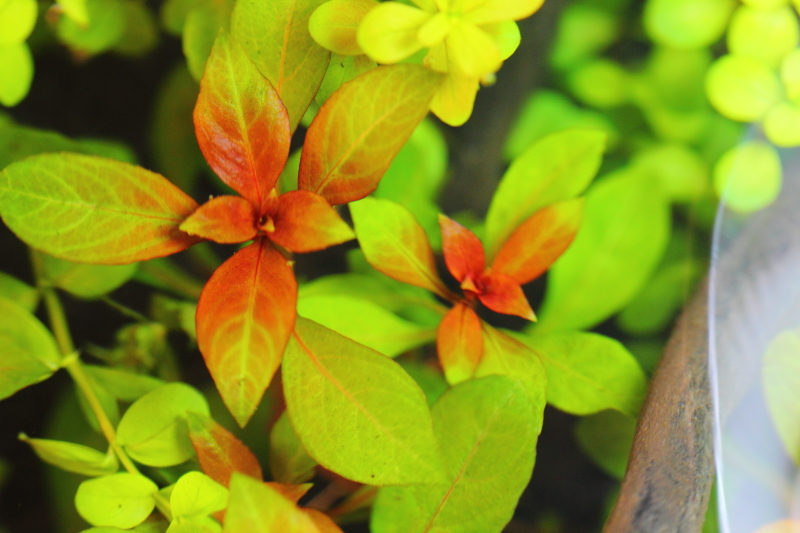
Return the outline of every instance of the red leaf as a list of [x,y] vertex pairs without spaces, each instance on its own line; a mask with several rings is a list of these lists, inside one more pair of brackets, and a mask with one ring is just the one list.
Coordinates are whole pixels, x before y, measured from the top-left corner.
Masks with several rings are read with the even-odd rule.
[[439,223],[441,228],[444,259],[448,269],[458,282],[462,282],[468,277],[476,279],[482,274],[485,268],[485,253],[481,242],[471,231],[449,218],[440,214]]
[[333,205],[346,203],[363,198],[374,190],[395,156],[427,113],[431,101],[441,81],[441,76],[419,65],[399,64],[370,70],[345,84],[330,97],[322,107],[308,130],[299,168],[299,188],[320,194]]
[[275,482],[267,482],[264,484],[274,489],[286,498],[296,504],[308,491],[313,485],[312,483],[306,483],[298,485]]
[[272,241],[294,252],[301,253],[319,250],[354,239],[355,235],[352,230],[341,218],[336,211],[322,196],[306,191],[298,190],[289,192],[279,197],[277,209],[273,219],[274,227],[274,232],[267,232]]
[[446,314],[439,326],[437,337],[437,348],[438,356],[448,382],[453,385],[471,378],[481,360],[483,353],[483,338],[480,319],[472,308],[462,303],[458,303]]
[[492,265],[493,270],[504,273],[521,285],[527,283],[542,274],[570,246],[578,231],[583,217],[584,198],[560,202],[540,210],[523,222],[512,234],[499,251]]
[[258,461],[249,448],[245,445],[231,433],[212,419],[195,413],[189,413],[188,420],[191,440],[204,473],[223,486],[228,487],[232,473],[238,472],[259,480],[263,479],[262,469]]
[[285,258],[265,239],[259,239],[252,244],[241,250],[219,267],[204,288],[199,301],[196,316],[198,345],[224,402],[242,428],[253,414],[279,365],[296,317],[297,284],[292,271]]
[[488,308],[500,313],[515,315],[533,321],[537,320],[519,284],[510,277],[504,274],[489,270],[480,280],[481,292],[477,295],[481,302]]
[[178,227],[186,233],[221,243],[240,243],[253,239],[258,232],[255,224],[257,215],[252,204],[240,196],[222,196],[210,200],[201,206]]
[[217,38],[208,61],[194,112],[195,129],[200,147],[210,165],[223,181],[260,209],[277,180],[288,158],[290,139],[290,129],[288,115],[275,90],[232,38],[223,31]]

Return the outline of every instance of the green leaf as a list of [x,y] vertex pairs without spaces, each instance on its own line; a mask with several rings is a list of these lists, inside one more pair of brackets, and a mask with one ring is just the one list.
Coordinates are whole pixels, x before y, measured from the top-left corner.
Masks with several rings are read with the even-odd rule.
[[131,405],[120,421],[117,432],[117,441],[133,459],[147,465],[161,467],[179,464],[189,459],[195,454],[189,435],[189,431],[186,418],[189,411],[209,416],[209,409],[206,400],[197,390],[183,383],[169,383],[147,394]]
[[761,119],[773,105],[780,101],[782,89],[778,76],[771,68],[750,57],[728,54],[716,60],[708,71],[706,78],[706,90],[710,103],[725,117],[742,122],[753,122]]
[[147,5],[136,0],[127,0],[123,2],[126,24],[122,35],[112,50],[122,55],[133,57],[141,57],[152,51],[157,46],[159,39],[159,29],[155,17]]
[[65,15],[69,17],[79,24],[86,26],[90,23],[86,0],[60,0],[59,4]]
[[424,395],[411,378],[392,360],[310,321],[299,317],[284,357],[283,368],[283,383],[289,417],[298,436],[309,454],[323,466],[349,479],[373,485],[403,484],[435,481],[441,474],[428,408]]
[[40,155],[9,165],[0,175],[0,212],[7,226],[30,246],[55,256],[75,261],[108,264],[122,264],[174,253],[188,247],[197,241],[178,230],[179,224],[197,208],[197,204],[163,177],[136,166],[107,159],[65,153]]
[[781,441],[787,453],[794,461],[796,465],[800,465],[800,402],[798,396],[800,389],[800,330],[794,329],[781,332],[770,342],[764,355],[761,379],[767,406],[771,417]]
[[160,379],[142,374],[138,374],[118,369],[93,365],[84,365],[84,369],[90,376],[116,399],[127,402],[132,402],[164,385],[164,381]]
[[556,407],[572,414],[584,415],[612,408],[635,417],[644,399],[648,380],[635,358],[617,341],[599,334],[578,332],[536,336],[513,334],[515,338],[527,345],[541,358],[547,373],[547,401]]
[[12,301],[27,311],[33,313],[38,305],[40,296],[39,291],[33,287],[4,272],[0,272],[0,295]]
[[240,0],[236,4],[232,17],[231,30],[233,36],[243,47],[265,77],[270,81],[288,110],[292,131],[296,128],[313,99],[325,75],[330,59],[330,52],[318,45],[312,38],[308,29],[309,19],[314,10],[327,0],[273,0],[266,2],[259,0]]
[[432,365],[419,361],[401,359],[398,362],[402,367],[415,381],[425,394],[429,405],[433,405],[442,394],[450,388],[441,371],[436,368]]
[[27,43],[17,43],[13,44],[0,45],[0,104],[10,107],[17,105],[28,93],[33,77],[34,65],[32,55]]
[[320,86],[319,90],[315,96],[315,101],[317,105],[322,106],[327,100],[341,85],[370,70],[377,67],[376,63],[364,55],[350,55],[350,56],[333,53],[327,70]]
[[576,439],[583,450],[594,462],[610,475],[619,480],[624,476],[636,427],[636,419],[616,411],[608,410],[579,419],[575,427]]
[[93,448],[76,443],[54,440],[29,438],[22,432],[18,438],[29,444],[40,459],[64,470],[88,476],[101,476],[115,473],[119,466],[117,458],[111,449],[107,453],[103,453]]
[[6,398],[23,388],[49,378],[60,366],[61,357],[54,338],[41,322],[30,313],[12,301],[0,296],[0,399]]
[[269,465],[272,476],[275,481],[288,484],[303,484],[315,476],[317,463],[307,452],[300,441],[290,423],[288,413],[284,411],[274,425],[270,433]]
[[538,332],[574,330],[592,327],[621,309],[639,292],[661,259],[669,237],[670,227],[669,202],[655,181],[638,173],[623,170],[605,178],[587,193],[583,223],[572,245],[550,269],[547,290],[539,315]]
[[134,263],[125,265],[95,265],[83,263],[75,263],[41,253],[43,272],[43,276],[53,285],[81,298],[90,299],[96,299],[109,293],[123,285],[135,275],[138,265]]
[[94,55],[109,50],[121,40],[125,32],[126,18],[126,9],[122,0],[86,0],[85,7],[90,21],[88,25],[77,21],[70,17],[61,17],[58,22],[56,33],[60,41],[69,47],[73,52],[82,56]]
[[128,529],[136,526],[145,520],[155,507],[154,493],[158,491],[157,485],[147,478],[139,474],[123,473],[119,473],[83,481],[79,487],[75,497],[75,505],[80,515],[91,524],[97,526],[109,526]]
[[779,153],[772,145],[761,140],[751,140],[734,147],[723,154],[714,166],[714,189],[727,207],[741,213],[749,213],[760,210],[769,205],[777,198],[781,188],[783,172]]
[[174,519],[171,523],[166,533],[221,533],[222,528],[218,522],[212,518],[207,516],[201,516],[197,517],[179,517]]
[[666,143],[647,148],[637,153],[631,164],[643,172],[657,177],[664,191],[672,201],[689,203],[697,201],[709,188],[709,168],[700,156],[686,145],[674,143]]
[[228,503],[228,490],[217,482],[200,472],[194,471],[185,474],[177,481],[170,497],[170,504],[173,518],[200,516],[208,515],[226,508]]
[[0,46],[11,44],[16,44],[24,42],[28,37],[32,31],[36,23],[38,7],[35,0],[4,0],[0,5]]
[[734,11],[727,34],[727,47],[730,53],[751,57],[766,65],[775,67],[780,63],[781,59],[797,47],[800,35],[800,28],[798,28],[797,12],[788,5],[784,5],[774,9],[760,9],[745,5],[741,5]]
[[238,473],[234,473],[231,480],[229,506],[226,515],[223,533],[270,533],[274,532],[289,533],[321,533],[310,517],[298,508],[292,502],[270,486]]
[[529,397],[520,382],[501,376],[492,376],[461,383],[444,394],[433,407],[432,413],[435,433],[445,462],[446,483],[442,483],[383,488],[379,491],[371,519],[371,530],[376,533],[399,533],[434,531],[443,533],[500,532],[511,519],[518,500],[531,477],[536,451],[536,443],[541,420],[537,420]]
[[0,115],[0,169],[4,168],[10,164],[30,156],[47,152],[64,151],[89,153],[86,147],[80,143],[67,138],[55,132],[22,126],[15,123],[11,120],[2,120],[6,118]]
[[340,334],[390,357],[394,357],[413,348],[434,341],[436,337],[436,327],[424,327],[405,320],[377,305],[367,300],[346,296],[330,296],[307,297],[298,299],[298,314],[314,321]]
[[576,129],[551,134],[532,145],[514,161],[503,177],[492,199],[486,219],[486,226],[484,243],[487,251],[487,258],[493,257],[505,241],[522,222],[542,207],[578,196],[587,187],[599,168],[608,135],[601,131]]
[[221,29],[228,31],[234,4],[233,0],[223,0],[219,1],[207,0],[201,0],[188,12],[183,29],[183,50],[187,60],[189,70],[195,80],[199,81],[202,77],[215,40]]

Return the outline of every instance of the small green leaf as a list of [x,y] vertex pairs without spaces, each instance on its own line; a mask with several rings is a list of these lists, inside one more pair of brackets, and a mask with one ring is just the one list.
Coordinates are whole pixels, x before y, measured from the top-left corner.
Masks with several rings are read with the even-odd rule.
[[511,519],[518,500],[530,478],[535,460],[538,429],[541,425],[541,410],[536,416],[529,396],[520,382],[503,376],[492,376],[461,383],[448,391],[434,405],[432,413],[436,437],[444,459],[447,483],[442,483],[383,488],[379,492],[372,515],[371,528],[374,533],[400,533],[430,531],[445,533],[499,532]]
[[315,475],[317,463],[307,452],[300,441],[290,423],[288,413],[284,411],[274,425],[270,433],[270,442],[269,461],[270,471],[275,481],[288,484],[302,484],[309,480]]
[[800,330],[794,329],[784,331],[778,334],[767,347],[762,364],[762,384],[767,406],[773,422],[787,453],[794,461],[796,465],[800,465],[800,402],[797,397],[800,390]]
[[321,533],[310,517],[301,510],[292,502],[268,485],[241,474],[234,473],[231,480],[229,505],[223,530],[224,533],[270,533],[274,532],[289,533]]
[[782,184],[782,167],[779,153],[772,144],[759,140],[751,140],[730,149],[721,156],[714,168],[714,189],[727,207],[741,213],[749,213],[760,210],[769,205],[778,197]]
[[16,43],[14,44],[0,45],[0,104],[10,107],[17,105],[28,93],[33,77],[34,66],[33,59],[30,49],[26,43]]
[[123,4],[126,23],[122,36],[113,48],[114,52],[122,55],[136,58],[141,57],[152,51],[157,46],[159,39],[159,29],[154,14],[148,6],[136,0],[126,0]]
[[28,37],[32,31],[36,22],[38,7],[35,0],[4,0],[0,5],[0,46],[11,44],[16,44],[24,42]]
[[230,19],[234,4],[233,0],[224,0],[218,1],[204,0],[196,3],[188,13],[183,28],[183,51],[190,71],[195,80],[199,81],[202,77],[215,40],[221,29],[228,30],[230,26]]
[[64,470],[88,476],[101,476],[115,473],[119,466],[116,455],[109,449],[109,453],[103,453],[87,446],[69,442],[43,439],[31,439],[21,432],[19,439],[29,444],[40,459]]
[[60,367],[61,357],[54,338],[41,322],[30,313],[12,301],[0,296],[0,399],[6,398],[23,388],[47,379]]
[[40,296],[39,291],[33,287],[4,272],[0,272],[0,295],[12,301],[27,311],[33,313],[38,305]]
[[98,54],[108,50],[118,43],[124,35],[126,20],[126,10],[122,0],[86,0],[85,4],[90,22],[88,25],[77,21],[70,17],[61,17],[58,22],[56,32],[59,39],[76,53],[86,56]]
[[607,410],[580,419],[575,426],[576,439],[587,455],[599,466],[610,475],[619,480],[624,476],[636,427],[636,419],[614,410]]
[[647,176],[626,169],[605,178],[587,193],[583,223],[572,245],[550,269],[547,291],[539,315],[538,331],[543,332],[574,330],[592,327],[621,309],[639,292],[660,261],[668,240],[670,231],[670,217],[669,202],[655,181]]
[[110,526],[125,529],[133,528],[145,520],[155,507],[154,493],[158,491],[157,485],[147,478],[139,474],[123,473],[119,473],[83,481],[79,487],[75,497],[75,505],[80,515],[91,524],[97,526]]
[[117,399],[126,402],[132,402],[164,385],[164,381],[160,379],[142,374],[138,374],[118,369],[93,365],[84,365],[84,370],[101,386]]
[[575,129],[551,134],[532,145],[521,155],[517,157],[503,177],[492,199],[486,219],[485,244],[488,257],[493,257],[505,241],[522,222],[541,208],[556,202],[576,197],[587,187],[598,171],[608,135],[601,131]]
[[434,341],[436,337],[436,327],[423,327],[403,319],[379,306],[369,301],[348,296],[312,296],[298,299],[298,314],[314,321],[340,334],[390,357],[394,357],[415,347]]
[[347,478],[372,485],[385,485],[435,481],[441,474],[427,403],[420,389],[401,367],[388,358],[313,322],[298,317],[294,333],[290,339],[283,361],[283,383],[289,417],[298,436],[309,454],[322,465]]
[[58,3],[65,15],[69,17],[79,24],[85,26],[89,25],[90,22],[89,15],[87,8],[87,0],[60,0]]
[[117,434],[117,441],[133,459],[147,465],[163,467],[179,464],[191,458],[195,453],[190,439],[186,416],[189,411],[209,416],[209,407],[204,397],[197,390],[183,383],[169,383],[139,398],[126,412],[119,423]]
[[330,53],[315,42],[309,33],[308,22],[314,10],[327,0],[273,0],[266,2],[259,0],[241,0],[236,3],[231,22],[231,31],[234,37],[243,47],[265,77],[270,81],[288,110],[292,131],[296,128],[321,84],[330,60]]
[[573,414],[584,415],[612,408],[635,417],[644,399],[647,383],[645,375],[635,358],[616,340],[594,333],[571,332],[558,334],[535,336],[512,334],[538,354],[544,364],[547,374],[547,401],[556,407]]
[[185,474],[179,479],[174,488],[170,497],[170,504],[173,518],[203,516],[208,515],[226,508],[228,503],[228,490],[211,478],[200,472],[193,471]]
[[98,298],[120,287],[135,275],[138,265],[135,263],[123,265],[95,265],[83,263],[76,263],[44,254],[41,254],[44,277],[55,286],[81,298],[90,299]]

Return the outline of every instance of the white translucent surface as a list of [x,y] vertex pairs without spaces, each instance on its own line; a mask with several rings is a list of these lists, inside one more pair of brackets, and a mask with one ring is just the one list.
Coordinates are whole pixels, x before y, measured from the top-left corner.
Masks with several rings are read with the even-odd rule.
[[715,411],[715,453],[717,470],[720,529],[723,533],[754,533],[762,526],[790,518],[800,520],[800,486],[798,470],[784,448],[767,409],[762,383],[762,359],[768,344],[782,331],[800,327],[800,154],[794,150],[781,152],[784,169],[784,183],[778,200],[767,208],[746,218],[728,211],[722,206],[718,214],[715,230],[709,288],[710,374]]

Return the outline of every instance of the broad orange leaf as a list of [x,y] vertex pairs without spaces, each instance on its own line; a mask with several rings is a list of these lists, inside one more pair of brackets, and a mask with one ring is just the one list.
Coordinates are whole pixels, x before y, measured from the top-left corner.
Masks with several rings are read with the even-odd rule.
[[189,413],[188,420],[191,440],[204,473],[223,486],[228,487],[233,473],[238,472],[259,480],[263,479],[262,469],[258,461],[249,448],[245,445],[231,433],[212,419],[196,413]]
[[288,114],[277,93],[267,79],[261,74],[242,49],[230,36],[223,32],[217,38],[208,61],[194,112],[195,129],[200,147],[209,164],[223,181],[256,206],[260,208],[275,184],[288,158],[290,139],[290,130]]
[[453,385],[466,380],[472,378],[483,354],[483,337],[480,319],[472,308],[462,303],[458,303],[446,314],[439,326],[437,336],[437,348],[438,356],[448,382]]
[[545,272],[554,261],[567,249],[574,239],[582,221],[584,202],[583,197],[557,203],[540,210],[523,222],[502,246],[495,259],[492,266],[494,270],[508,275],[520,285],[527,283]]
[[242,428],[253,414],[279,365],[296,317],[297,284],[287,260],[263,237],[238,252],[217,269],[206,285],[199,300],[196,317],[198,345],[224,402]]
[[443,254],[448,269],[458,282],[462,282],[468,277],[476,278],[482,274],[485,268],[485,254],[482,244],[478,238],[468,229],[449,218],[440,214],[438,218],[442,234]]
[[399,64],[370,70],[345,84],[326,101],[308,130],[299,168],[299,188],[318,193],[334,205],[362,199],[374,190],[395,156],[427,113],[431,101],[441,81],[441,75],[419,65]]
[[488,308],[500,313],[515,315],[533,321],[537,320],[519,284],[509,276],[495,271],[490,271],[481,278],[480,283],[482,291],[477,295],[481,302]]
[[322,196],[306,191],[298,190],[289,192],[280,196],[278,201],[277,210],[273,217],[274,231],[268,233],[271,240],[280,245],[294,252],[302,253],[319,250],[354,239],[355,235],[350,227],[344,222],[336,211]]
[[5,223],[13,232],[30,246],[55,256],[73,261],[102,264],[124,264],[174,254],[200,241],[179,230],[179,225],[197,209],[197,203],[162,176],[133,165],[113,160],[70,153],[36,155],[8,166],[0,175],[0,212]]
[[222,196],[211,199],[200,207],[180,225],[180,229],[189,234],[220,243],[241,243],[252,239],[257,235],[256,220],[257,214],[253,205],[249,201],[237,196]]

